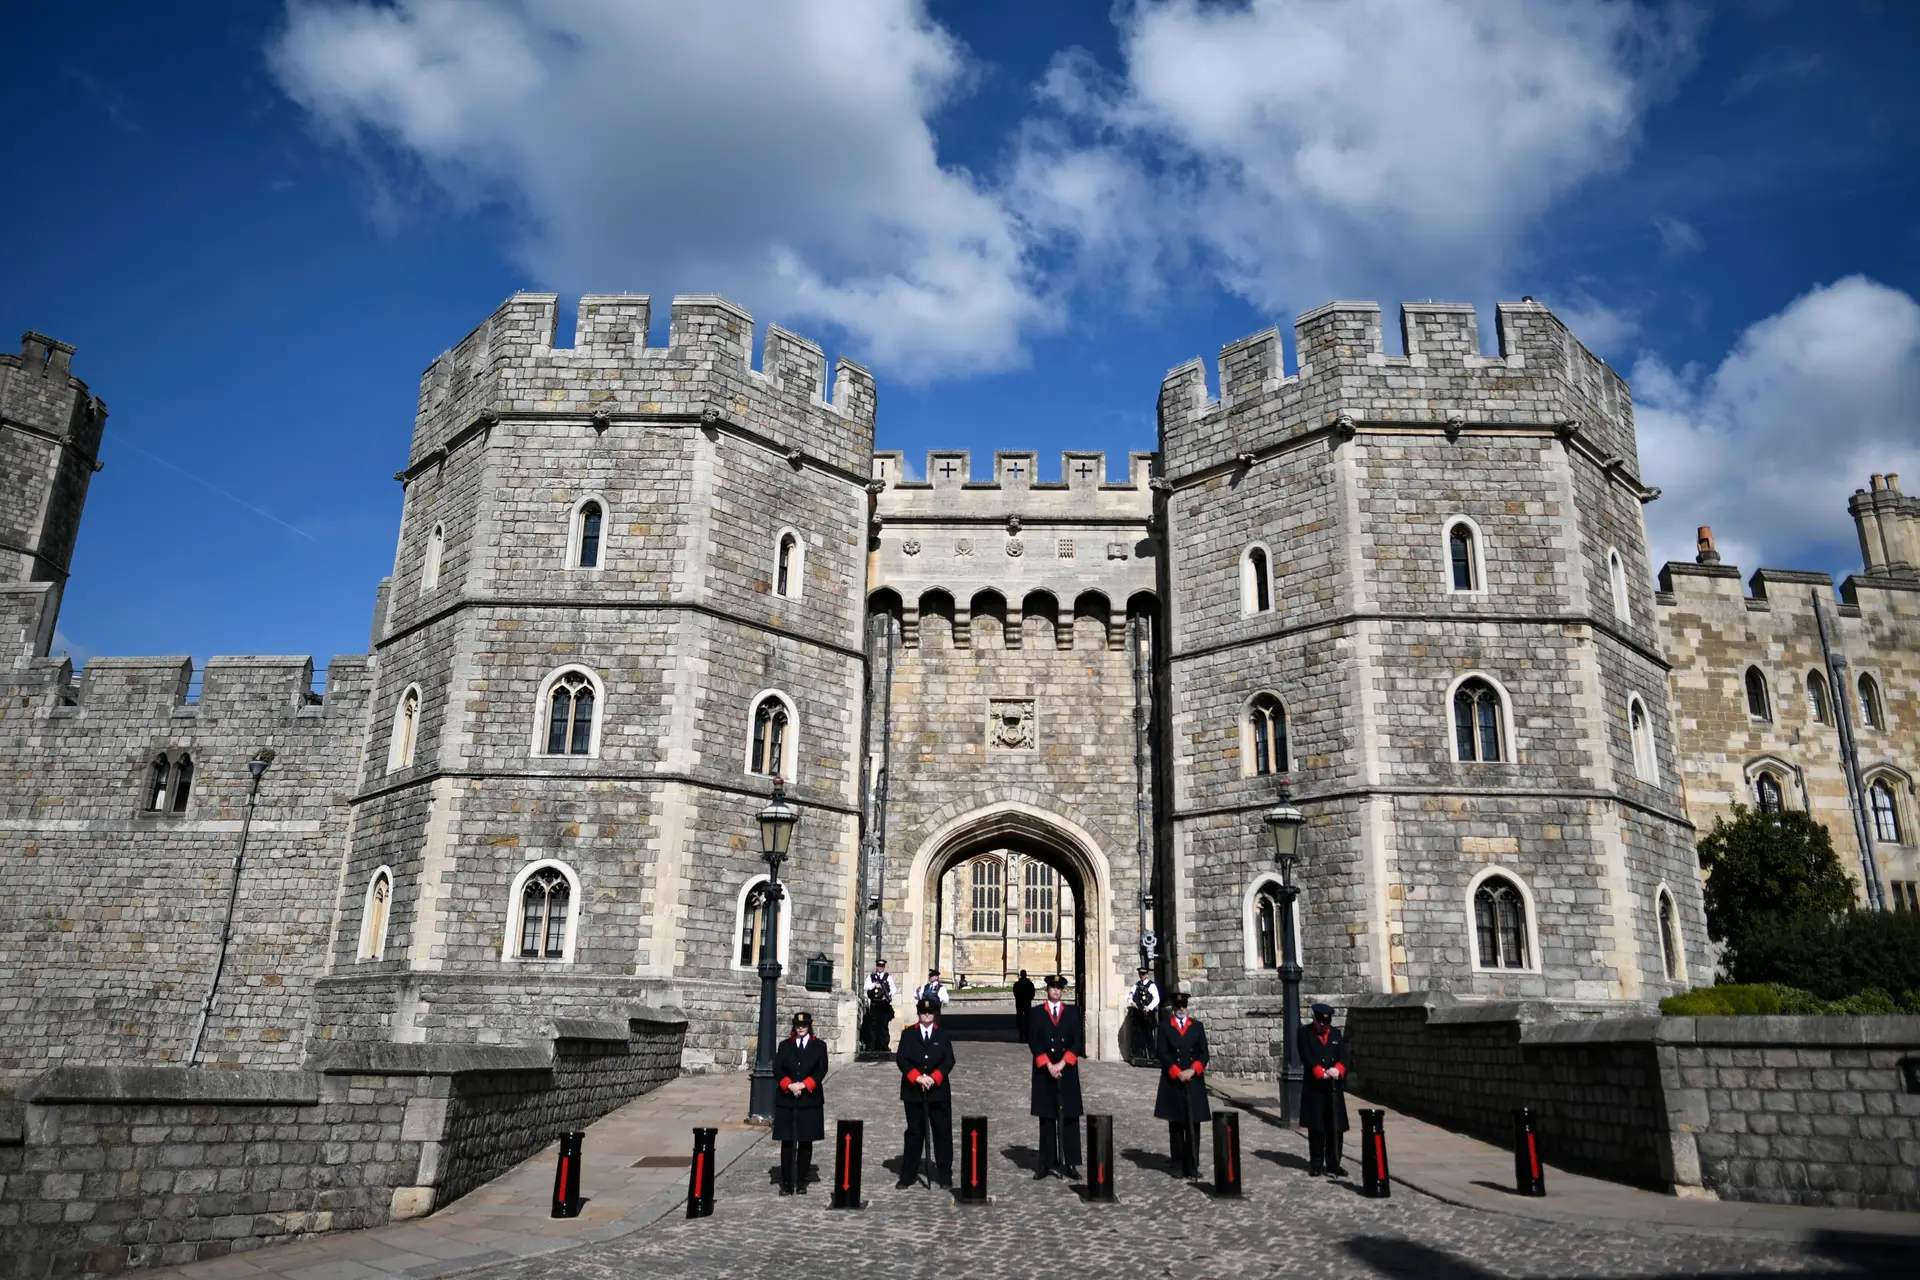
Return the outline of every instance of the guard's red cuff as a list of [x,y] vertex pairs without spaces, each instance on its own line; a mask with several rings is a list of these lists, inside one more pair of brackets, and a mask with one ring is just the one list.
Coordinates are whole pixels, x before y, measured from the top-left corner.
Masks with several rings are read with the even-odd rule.
[[1325,1068],[1320,1066],[1315,1066],[1313,1073],[1315,1079],[1324,1079],[1327,1073]]
[[779,1083],[781,1088],[784,1089],[789,1088],[792,1082],[790,1077],[782,1077]]
[[1077,1065],[1077,1060],[1076,1056],[1073,1052],[1069,1051],[1064,1054],[1063,1061],[1064,1065],[1069,1066],[1073,1066]]
[[806,1091],[811,1092],[816,1089],[816,1083],[813,1077],[808,1077],[802,1082]]
[[910,1069],[907,1075],[907,1079],[909,1083],[918,1083],[922,1074],[916,1069]]
[[1044,1054],[1036,1055],[1035,1062],[1035,1067],[1043,1069],[1049,1065],[1049,1060],[1048,1055]]
[[943,1073],[937,1069],[931,1073],[932,1082],[937,1086],[943,1083]]
[[1203,1075],[1205,1066],[1204,1062],[1196,1060],[1192,1068],[1193,1072],[1197,1076]]
[[1170,1079],[1178,1080],[1180,1069],[1176,1064],[1168,1067],[1168,1074]]

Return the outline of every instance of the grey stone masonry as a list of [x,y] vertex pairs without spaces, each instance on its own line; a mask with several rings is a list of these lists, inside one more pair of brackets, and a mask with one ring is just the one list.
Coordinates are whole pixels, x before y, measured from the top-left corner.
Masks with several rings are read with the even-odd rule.
[[356,1229],[426,1214],[509,1169],[568,1131],[588,1123],[677,1075],[686,1021],[677,1011],[636,1008],[614,1019],[562,1021],[552,1044],[507,1048],[375,1045],[327,1049],[299,1070],[65,1067],[46,1072],[25,1091],[19,1128],[0,1131],[0,1278],[27,1280],[49,1275],[100,1274],[211,1258],[324,1232]]
[[1920,1210],[1920,1095],[1908,1086],[1909,1065],[1920,1060],[1920,1017],[1734,1017],[1561,1020],[1549,1006],[1521,1003],[1464,1005],[1441,993],[1356,997],[1345,1012],[1355,1091],[1368,1099],[1505,1144],[1512,1142],[1512,1107],[1529,1106],[1536,1114],[1544,1160],[1664,1190],[1705,1189],[1725,1199],[1875,1209]]
[[[1416,987],[1600,1005],[1645,1003],[1707,967],[1700,887],[1671,739],[1664,662],[1655,626],[1641,505],[1655,496],[1639,479],[1626,385],[1544,308],[1530,302],[1499,306],[1500,353],[1482,355],[1472,306],[1414,304],[1401,309],[1406,356],[1384,354],[1376,305],[1338,301],[1296,321],[1300,369],[1287,375],[1273,330],[1223,348],[1215,400],[1197,360],[1169,373],[1160,398],[1170,708],[1170,934],[1179,977],[1192,983],[1202,1013],[1229,1030],[1216,1048],[1241,1070],[1261,1065],[1263,1032],[1236,1030],[1246,1009],[1271,1006],[1272,973],[1255,940],[1258,893],[1275,879],[1260,818],[1278,792],[1253,759],[1249,708],[1264,696],[1284,707],[1290,772],[1307,822],[1300,916],[1304,963],[1321,990],[1394,992]],[[1491,955],[1476,930],[1475,896],[1491,878],[1524,903],[1524,934]],[[1460,758],[1454,694],[1467,680],[1492,691],[1494,757]],[[1456,580],[1451,545],[1456,528],[1471,548],[1465,579]],[[1674,946],[1662,950],[1661,905],[1672,914]]]

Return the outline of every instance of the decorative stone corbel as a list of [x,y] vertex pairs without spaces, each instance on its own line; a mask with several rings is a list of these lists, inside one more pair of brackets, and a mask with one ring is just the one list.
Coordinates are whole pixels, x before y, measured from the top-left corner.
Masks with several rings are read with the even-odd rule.
[[1456,442],[1461,434],[1465,425],[1465,417],[1463,413],[1456,412],[1448,415],[1444,428],[1444,432],[1449,442]]
[[612,413],[608,410],[603,408],[592,412],[590,420],[591,424],[597,433],[603,433],[612,426]]
[[1337,414],[1333,429],[1338,438],[1343,442],[1351,441],[1357,433],[1357,425],[1351,414],[1343,410]]
[[1155,475],[1149,478],[1149,487],[1151,491],[1164,494],[1172,492],[1173,488],[1172,482],[1167,477]]
[[1007,519],[1007,530],[1009,537],[1014,537],[1019,534],[1021,527],[1021,518],[1017,515],[1010,515]]
[[1244,470],[1250,470],[1253,466],[1256,460],[1255,454],[1251,451],[1239,453],[1237,460],[1240,467]]
[[788,451],[785,456],[789,465],[797,471],[801,468],[804,461],[804,455],[800,450],[794,449]]

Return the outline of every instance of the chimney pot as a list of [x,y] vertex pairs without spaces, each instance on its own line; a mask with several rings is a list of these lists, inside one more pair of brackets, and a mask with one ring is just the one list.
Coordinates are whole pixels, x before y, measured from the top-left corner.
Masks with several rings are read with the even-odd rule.
[[1704,525],[1697,527],[1697,546],[1696,563],[1704,565],[1719,564],[1720,558],[1715,547],[1711,527]]

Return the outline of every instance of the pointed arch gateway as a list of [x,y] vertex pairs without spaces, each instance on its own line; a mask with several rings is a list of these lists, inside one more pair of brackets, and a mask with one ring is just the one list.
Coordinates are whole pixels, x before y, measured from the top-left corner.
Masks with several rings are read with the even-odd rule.
[[[1082,825],[1027,803],[1008,801],[982,807],[945,822],[918,846],[907,873],[905,907],[912,924],[902,941],[902,982],[910,990],[924,982],[927,970],[937,964],[951,983],[956,975],[951,965],[956,925],[965,932],[972,903],[964,886],[958,895],[942,892],[942,880],[985,855],[1016,855],[1022,868],[1018,890],[1007,890],[1007,922],[1025,916],[1025,867],[1047,867],[1055,874],[1055,905],[1071,895],[1072,945],[1060,957],[1074,981],[1068,997],[1080,1005],[1085,1019],[1089,1054],[1101,1059],[1118,1059],[1123,1000],[1129,985],[1119,974],[1120,955],[1113,943],[1112,877],[1106,854]],[[1046,975],[1028,965],[1037,983]]]

